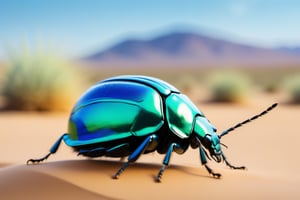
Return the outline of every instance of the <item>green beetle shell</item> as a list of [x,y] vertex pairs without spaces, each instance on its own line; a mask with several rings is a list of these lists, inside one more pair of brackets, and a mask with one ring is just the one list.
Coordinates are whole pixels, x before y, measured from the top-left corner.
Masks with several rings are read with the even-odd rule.
[[182,94],[173,86],[161,80],[150,77],[142,76],[119,76],[102,81],[88,89],[81,97],[73,109],[69,120],[68,133],[64,138],[66,144],[73,147],[111,141],[125,138],[133,136],[144,136],[159,131],[166,122],[170,130],[181,139],[188,138],[192,132],[193,127],[196,115],[204,116],[192,102],[186,96]]

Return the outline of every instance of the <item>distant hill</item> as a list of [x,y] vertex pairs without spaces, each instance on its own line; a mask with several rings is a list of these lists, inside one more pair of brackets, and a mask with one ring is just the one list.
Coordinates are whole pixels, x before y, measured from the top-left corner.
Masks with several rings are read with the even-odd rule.
[[280,51],[282,52],[285,52],[291,54],[297,55],[300,56],[300,47],[283,47],[276,49]]
[[84,60],[96,63],[102,66],[119,66],[123,67],[130,66],[193,66],[201,67],[220,66],[242,66],[247,67],[256,66],[279,66],[300,64],[300,56],[293,51],[286,49],[271,49],[252,46],[210,37],[198,34],[190,33],[179,32],[163,35],[152,39],[146,40],[130,39],[117,44],[105,50],[97,52],[84,58]]

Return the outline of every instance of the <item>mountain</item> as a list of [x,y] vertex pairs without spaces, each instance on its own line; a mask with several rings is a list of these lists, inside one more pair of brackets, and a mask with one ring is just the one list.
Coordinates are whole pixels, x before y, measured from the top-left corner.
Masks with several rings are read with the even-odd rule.
[[300,58],[297,54],[281,49],[272,49],[253,46],[238,43],[216,38],[209,37],[204,35],[192,33],[177,32],[164,35],[147,40],[129,39],[115,45],[105,50],[90,55],[85,58],[86,61],[94,62],[102,66],[186,66],[195,66],[199,67],[222,66],[272,66],[293,65],[300,64]]
[[280,51],[285,52],[291,54],[297,55],[300,56],[300,47],[281,47],[277,49]]

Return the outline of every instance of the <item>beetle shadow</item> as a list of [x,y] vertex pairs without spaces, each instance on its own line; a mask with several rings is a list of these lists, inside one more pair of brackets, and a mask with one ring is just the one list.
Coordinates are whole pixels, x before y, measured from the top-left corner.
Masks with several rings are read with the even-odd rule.
[[[180,173],[184,173],[188,175],[197,177],[206,178],[210,178],[208,179],[212,178],[214,179],[213,177],[208,174],[207,175],[201,174],[200,174],[201,172],[206,173],[208,172],[206,171],[204,167],[202,171],[202,166],[199,166],[199,168],[192,167],[180,165],[170,165],[168,168],[172,170],[175,170],[179,172]],[[196,171],[198,172],[195,172]]]
[[[150,175],[153,180],[156,181],[157,174],[161,168],[163,164],[153,163],[140,162],[137,162],[130,164],[126,170],[147,171],[151,171],[152,174]],[[176,171],[176,173],[183,173],[192,176],[200,177],[205,178],[211,178],[215,179],[212,177],[213,176],[200,174],[201,170],[201,166],[199,167],[200,169],[192,167],[174,164],[170,164],[166,169],[164,173],[168,173],[169,169],[171,171]],[[121,161],[103,160],[89,160],[87,161],[93,162],[98,165],[104,165],[108,166],[112,169],[113,168],[117,170],[125,163],[125,161]],[[206,170],[203,170],[204,173],[207,173]],[[194,171],[198,170],[198,172]]]
[[[81,160],[68,160],[42,163],[38,164],[45,167],[49,167],[58,168],[62,170],[70,170],[75,171],[79,173],[84,173],[88,170],[89,172],[96,173],[101,173],[105,176],[111,178],[120,168],[125,162],[117,160],[95,159],[85,159]],[[124,173],[127,171],[139,173],[149,173],[149,176],[156,182],[156,177],[158,173],[162,166],[162,164],[154,163],[136,162],[129,165],[126,169]],[[201,166],[199,168],[189,167],[190,166],[174,165],[170,164],[166,169],[164,173],[167,174],[169,170],[174,172],[178,174],[183,173],[190,176],[206,178],[214,178],[209,175],[205,175],[201,174],[201,172],[205,173]]]
[[[176,171],[176,173],[183,173],[190,176],[205,178],[214,179],[213,177],[208,174],[206,175],[201,174],[202,170],[204,174],[208,172],[203,167],[204,171],[200,165],[199,168],[198,168],[186,166],[175,164],[170,164],[166,169],[164,173],[168,173],[168,171]],[[148,171],[152,174],[150,176],[156,183],[157,179],[157,175],[163,164],[153,163],[140,162],[136,162],[129,165],[127,170],[144,171]],[[88,160],[97,164],[103,165],[107,165],[111,168],[113,168],[117,171],[125,162],[126,161],[121,161],[101,160]]]

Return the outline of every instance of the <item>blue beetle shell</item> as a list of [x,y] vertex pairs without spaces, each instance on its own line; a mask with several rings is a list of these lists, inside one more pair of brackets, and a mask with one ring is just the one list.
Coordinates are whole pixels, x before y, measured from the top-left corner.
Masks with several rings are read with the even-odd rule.
[[74,107],[69,120],[69,134],[64,137],[66,144],[73,147],[111,141],[134,136],[144,136],[159,131],[164,124],[167,123],[171,131],[180,138],[187,138],[192,133],[195,116],[199,115],[204,116],[202,112],[184,95],[179,92],[175,87],[161,80],[155,78],[144,76],[120,76],[104,80],[91,87],[83,94]]

